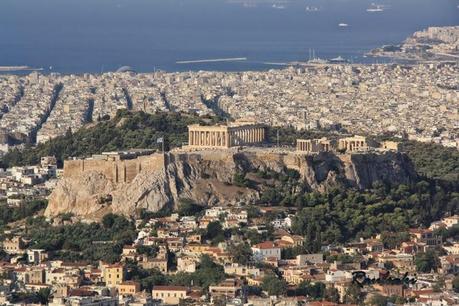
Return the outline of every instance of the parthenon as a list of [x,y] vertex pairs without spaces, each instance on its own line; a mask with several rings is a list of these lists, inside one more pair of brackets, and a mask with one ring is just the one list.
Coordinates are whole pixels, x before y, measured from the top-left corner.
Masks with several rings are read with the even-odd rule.
[[189,133],[188,138],[188,147],[213,148],[227,148],[235,146],[259,144],[265,140],[265,128],[263,125],[252,122],[242,121],[235,121],[237,122],[232,122],[225,125],[207,126],[198,125],[198,124],[188,126]]

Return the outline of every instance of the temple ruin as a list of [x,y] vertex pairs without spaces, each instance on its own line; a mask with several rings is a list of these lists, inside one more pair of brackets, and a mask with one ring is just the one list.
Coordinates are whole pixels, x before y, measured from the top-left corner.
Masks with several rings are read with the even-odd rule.
[[264,142],[265,138],[265,126],[257,123],[246,121],[236,121],[224,125],[206,126],[197,124],[188,126],[188,147],[195,148],[228,148],[236,146],[260,144]]

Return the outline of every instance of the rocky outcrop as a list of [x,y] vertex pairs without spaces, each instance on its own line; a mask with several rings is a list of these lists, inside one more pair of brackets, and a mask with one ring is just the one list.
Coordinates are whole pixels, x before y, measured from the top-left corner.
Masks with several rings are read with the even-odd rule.
[[44,215],[56,215],[62,213],[71,213],[78,216],[95,214],[105,206],[111,202],[111,194],[117,188],[104,175],[95,171],[89,171],[77,179],[63,179],[59,181],[53,193],[50,195],[48,207]]
[[259,196],[259,190],[232,185],[233,176],[238,172],[249,172],[268,169],[280,172],[288,168],[298,171],[302,180],[313,190],[324,191],[339,184],[363,189],[370,187],[375,181],[383,181],[395,184],[413,182],[417,176],[409,159],[401,153],[340,155],[328,153],[310,156],[287,153],[275,153],[264,150],[239,152],[230,150],[226,151],[178,152],[166,154],[163,166],[150,168],[139,172],[131,182],[115,183],[101,171],[86,170],[79,176],[66,176],[60,181],[50,197],[46,215],[53,216],[67,212],[86,218],[95,218],[100,211],[110,211],[127,215],[133,215],[142,209],[157,211],[163,207],[176,205],[180,198],[190,198],[203,205],[214,205],[219,203],[234,204],[241,201],[253,203]]

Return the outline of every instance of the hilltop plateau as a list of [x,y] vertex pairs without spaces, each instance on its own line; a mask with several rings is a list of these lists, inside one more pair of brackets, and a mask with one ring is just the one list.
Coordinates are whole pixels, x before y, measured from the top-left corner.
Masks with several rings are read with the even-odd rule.
[[[78,216],[92,218],[108,211],[132,216],[144,209],[155,212],[165,208],[177,208],[180,199],[191,199],[200,205],[206,206],[245,203],[262,203],[261,196],[266,189],[281,182],[262,179],[256,174],[271,171],[276,173],[293,175],[298,181],[303,189],[322,191],[338,186],[353,187],[360,189],[370,188],[376,182],[387,182],[393,184],[408,184],[415,181],[417,176],[412,164],[406,155],[400,153],[339,155],[328,153],[307,156],[294,153],[281,153],[266,149],[248,149],[242,151],[230,150],[188,152],[182,151],[171,152],[164,155],[160,153],[141,157],[142,169],[130,182],[116,182],[114,178],[106,173],[115,167],[113,161],[103,161],[97,167],[85,166],[83,171],[66,168],[63,178],[51,195],[46,215],[51,216],[69,212]],[[144,164],[149,163],[154,163],[155,167],[148,169]]]

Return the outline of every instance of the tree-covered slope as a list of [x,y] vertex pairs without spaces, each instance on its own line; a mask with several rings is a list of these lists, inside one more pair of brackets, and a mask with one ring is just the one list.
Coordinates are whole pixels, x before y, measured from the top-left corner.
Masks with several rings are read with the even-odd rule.
[[459,182],[459,151],[454,148],[446,148],[437,144],[432,144],[410,141],[402,143],[401,150],[407,153],[410,158],[413,162],[418,173],[427,177],[432,178],[455,182]]
[[40,161],[40,157],[52,155],[56,156],[60,162],[67,158],[88,156],[106,151],[111,151],[135,148],[161,148],[156,139],[164,136],[166,149],[178,146],[187,141],[187,125],[194,123],[203,123],[217,121],[218,118],[203,119],[196,116],[186,115],[174,112],[150,114],[138,112],[119,111],[115,117],[110,120],[101,122],[96,125],[83,128],[73,133],[69,131],[64,135],[56,138],[34,147],[28,147],[22,150],[14,149],[2,158],[0,167],[8,167],[16,165],[26,165],[35,164]]

